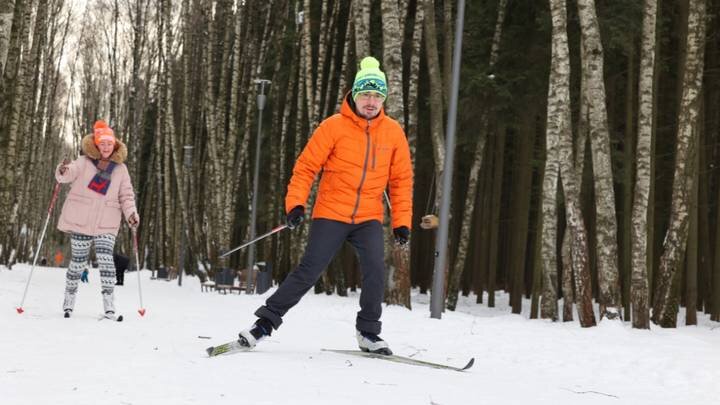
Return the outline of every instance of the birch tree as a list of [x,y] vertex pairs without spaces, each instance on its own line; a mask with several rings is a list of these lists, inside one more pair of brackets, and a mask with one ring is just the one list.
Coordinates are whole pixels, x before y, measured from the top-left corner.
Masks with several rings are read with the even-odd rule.
[[652,158],[651,151],[653,124],[654,77],[656,45],[657,0],[645,0],[643,10],[643,22],[638,90],[639,99],[636,156],[636,173],[632,212],[632,225],[631,229],[632,257],[631,284],[630,288],[632,312],[632,324],[634,328],[649,329],[649,289],[647,255],[647,247],[649,239],[648,231],[648,208]]
[[417,1],[416,6],[412,40],[410,48],[411,50],[409,72],[407,80],[408,84],[407,105],[406,111],[407,115],[407,124],[405,128],[414,168],[417,139],[417,116],[418,110],[417,106],[418,96],[418,82],[420,59],[420,55],[424,22],[424,7],[425,3],[422,1]]
[[688,206],[692,184],[692,162],[696,149],[700,95],[702,90],[704,59],[706,17],[705,13],[706,5],[705,0],[690,0],[688,16],[688,31],[686,41],[686,55],[682,85],[682,92],[677,133],[677,141],[675,149],[675,168],[673,176],[673,188],[669,228],[663,242],[663,252],[660,261],[653,305],[652,321],[663,327],[676,327],[679,300],[678,276],[682,268],[688,233]]
[[[544,286],[542,309],[542,316],[557,320],[557,273],[556,245],[554,228],[557,220],[550,204],[555,202],[550,193],[553,189],[553,185],[549,184],[548,176],[552,177],[559,169],[560,178],[562,182],[568,227],[568,231],[572,232],[571,247],[573,272],[580,324],[585,327],[594,325],[595,321],[593,311],[587,249],[587,237],[579,202],[579,185],[572,158],[573,154],[569,104],[570,104],[569,83],[570,65],[567,32],[567,13],[565,2],[561,0],[551,0],[550,5],[553,25],[552,46],[552,56],[548,105],[547,143],[549,163],[552,157],[556,157],[558,169],[546,163],[546,179],[543,186],[548,186],[549,190],[543,190],[543,217],[549,220],[543,220],[543,236],[544,240],[542,250],[544,270],[548,274],[542,278],[548,285]],[[545,230],[549,224],[551,229]]]
[[[402,51],[404,26],[400,24],[401,20],[397,0],[382,0],[383,38],[383,57],[384,71],[386,75],[388,90],[388,98],[384,105],[385,112],[391,117],[397,120],[401,126],[405,127],[404,122],[405,112],[404,105],[402,73],[403,69],[402,59]],[[410,248],[409,244],[402,246],[394,242],[391,232],[386,232],[389,243],[391,258],[386,276],[386,302],[411,308],[410,291],[411,287],[410,276]],[[391,211],[393,207],[388,207]]]
[[7,59],[10,42],[10,36],[13,25],[13,19],[15,4],[15,0],[0,0],[0,79],[2,77]]
[[588,61],[583,64],[589,68],[587,86],[583,95],[588,104],[590,134],[596,203],[597,249],[597,257],[600,311],[601,315],[610,319],[620,318],[620,310],[621,304],[619,286],[617,228],[609,136],[607,121],[606,100],[603,70],[604,58],[594,0],[578,0],[578,7],[582,36],[582,58]]
[[563,107],[569,100],[561,87],[566,86],[569,79],[569,61],[566,26],[567,22],[567,15],[566,4],[564,0],[549,0],[552,19],[551,55],[548,94],[548,105],[546,129],[546,144],[545,165],[542,196],[542,244],[541,248],[542,278],[541,317],[555,321],[558,317],[557,300],[558,296],[557,261],[557,226],[558,218],[557,213],[558,185],[560,173],[559,160],[559,145],[562,127]]
[[355,35],[355,45],[356,55],[360,60],[366,56],[370,55],[370,40],[369,36],[370,28],[371,0],[352,0],[353,4]]
[[437,33],[435,19],[435,11],[434,0],[425,0],[424,5],[425,14],[424,19],[425,41],[425,46],[430,89],[430,108],[431,136],[433,148],[433,155],[435,166],[435,186],[436,190],[435,199],[435,206],[439,206],[443,191],[441,185],[442,174],[444,166],[445,156],[443,112],[444,114],[443,92],[444,94],[437,40]]

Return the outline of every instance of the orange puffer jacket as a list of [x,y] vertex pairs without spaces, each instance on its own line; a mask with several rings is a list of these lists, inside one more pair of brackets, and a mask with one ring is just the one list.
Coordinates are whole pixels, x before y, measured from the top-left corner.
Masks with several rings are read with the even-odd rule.
[[359,223],[371,220],[384,221],[383,193],[388,185],[392,211],[392,228],[406,226],[411,229],[413,173],[408,143],[403,130],[397,122],[384,114],[383,108],[375,119],[367,120],[355,114],[348,94],[342,105],[340,112],[324,120],[314,132],[295,164],[286,197],[286,212],[299,205],[305,206],[316,175],[323,169],[316,200],[311,217],[330,219],[348,223]]

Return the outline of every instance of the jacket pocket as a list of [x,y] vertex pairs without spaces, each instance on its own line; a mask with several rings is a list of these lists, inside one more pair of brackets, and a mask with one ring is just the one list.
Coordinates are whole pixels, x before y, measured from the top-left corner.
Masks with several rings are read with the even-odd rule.
[[376,144],[374,149],[373,160],[373,170],[380,170],[378,169],[386,170],[390,166],[391,158],[392,160],[393,149],[392,145],[384,144]]
[[92,199],[79,195],[75,195],[69,194],[63,208],[63,213],[67,222],[73,224],[81,226],[85,226],[88,224],[90,215],[92,211]]
[[120,224],[122,211],[119,202],[113,201],[106,201],[102,208],[101,217],[100,221],[99,228],[108,228],[113,229],[119,227]]

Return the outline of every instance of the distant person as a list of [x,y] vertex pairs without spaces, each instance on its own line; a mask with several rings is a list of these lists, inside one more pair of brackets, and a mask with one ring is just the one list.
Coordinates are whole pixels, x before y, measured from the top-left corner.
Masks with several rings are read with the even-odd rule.
[[43,266],[47,266],[48,262],[47,258],[44,256],[42,256],[40,261],[40,265]]
[[80,282],[87,283],[89,282],[89,272],[87,268],[82,272],[80,279],[82,281]]
[[382,222],[384,218],[383,194],[388,186],[392,209],[392,227],[396,242],[403,245],[409,241],[412,212],[413,171],[408,143],[402,127],[393,119],[385,115],[383,104],[387,96],[386,78],[375,58],[366,56],[362,61],[351,90],[345,97],[340,112],[324,120],[313,133],[295,164],[285,199],[288,227],[292,229],[300,225],[304,218],[306,204],[316,177],[322,172],[312,213],[313,219],[305,252],[299,264],[255,313],[258,318],[251,328],[240,332],[238,343],[251,348],[281,325],[285,315],[315,283],[345,241],[350,242],[357,251],[362,273],[362,289],[359,300],[360,308],[355,321],[356,337],[360,350],[383,354],[392,354],[387,344],[380,336],[385,273],[384,262],[384,234]]
[[54,257],[55,266],[58,267],[62,267],[64,260],[64,256],[61,250],[59,249],[57,249],[55,254]]
[[135,195],[128,170],[124,162],[127,157],[127,147],[115,137],[114,131],[102,120],[95,122],[93,134],[84,137],[81,144],[83,155],[71,162],[65,160],[56,168],[56,178],[58,182],[72,184],[63,207],[57,229],[70,234],[72,258],[66,274],[66,285],[63,306],[64,316],[69,319],[74,308],[79,280],[87,262],[91,244],[95,244],[95,252],[98,259],[105,318],[116,319],[114,302],[115,268],[112,256],[116,237],[121,223],[121,215],[124,215],[129,225],[134,228],[138,226],[140,219],[135,206]]
[[113,253],[113,260],[116,272],[116,285],[124,285],[124,275],[126,270],[128,269],[130,260],[129,257],[118,253]]

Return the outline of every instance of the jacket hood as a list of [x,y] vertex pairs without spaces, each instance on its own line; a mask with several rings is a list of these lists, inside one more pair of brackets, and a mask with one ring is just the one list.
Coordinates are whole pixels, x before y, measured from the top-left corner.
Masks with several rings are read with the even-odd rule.
[[[348,92],[345,97],[341,107],[340,112],[343,116],[346,116],[351,119],[359,126],[364,129],[368,120],[363,117],[359,116],[356,112],[356,106],[354,101],[352,98],[351,92]],[[374,127],[385,117],[384,106],[383,106],[376,117],[371,119],[371,127]]]
[[[92,134],[90,134],[83,137],[81,144],[81,148],[84,155],[96,160],[101,159],[101,154],[94,142],[94,138]],[[127,158],[128,151],[126,145],[116,137],[116,147],[109,159],[118,164],[124,163]]]

